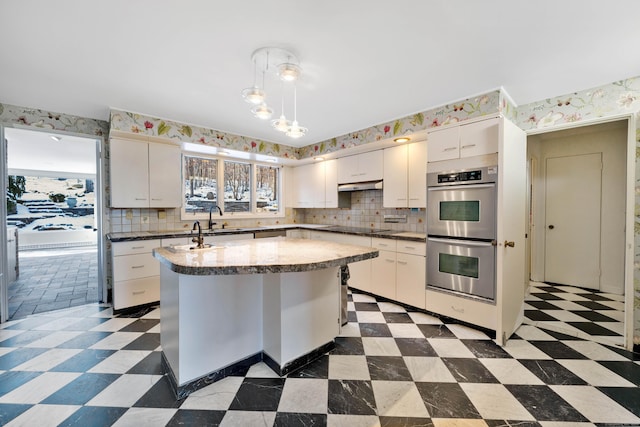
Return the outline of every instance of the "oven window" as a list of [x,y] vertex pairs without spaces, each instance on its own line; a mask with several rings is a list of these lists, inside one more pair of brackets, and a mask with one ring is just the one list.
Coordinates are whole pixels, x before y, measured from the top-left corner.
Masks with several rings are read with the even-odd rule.
[[445,253],[439,253],[439,270],[440,272],[469,277],[478,279],[479,275],[479,258],[447,254]]
[[480,203],[479,199],[474,201],[441,201],[439,205],[440,209],[439,214],[439,219],[442,221],[456,221],[479,222],[480,218]]

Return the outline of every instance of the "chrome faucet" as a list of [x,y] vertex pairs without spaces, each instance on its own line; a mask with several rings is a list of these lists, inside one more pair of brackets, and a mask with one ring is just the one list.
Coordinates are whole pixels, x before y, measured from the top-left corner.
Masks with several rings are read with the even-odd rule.
[[197,243],[197,248],[203,248],[204,246],[204,239],[202,233],[201,227],[199,221],[195,220],[192,230],[193,232],[197,227],[198,233],[197,237],[192,237],[192,242]]
[[216,225],[217,223],[212,221],[212,211],[214,207],[218,209],[220,216],[223,216],[223,213],[221,209],[218,205],[212,205],[210,208],[209,212],[209,216],[208,229],[211,230],[213,229],[213,225]]

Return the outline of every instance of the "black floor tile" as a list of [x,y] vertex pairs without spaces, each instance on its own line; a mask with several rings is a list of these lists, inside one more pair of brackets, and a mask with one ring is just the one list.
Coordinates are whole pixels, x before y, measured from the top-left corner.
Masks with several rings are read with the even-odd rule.
[[591,310],[614,310],[614,309],[608,306],[599,303],[594,301],[573,301],[577,304],[587,308]]
[[285,378],[245,378],[234,398],[229,408],[230,410],[251,411],[276,411],[277,409],[284,385]]
[[587,422],[588,420],[546,385],[504,385],[524,407],[539,421]]
[[371,380],[396,381],[413,381],[412,377],[402,357],[398,356],[366,356],[366,358]]
[[423,334],[424,334],[425,338],[457,338],[444,324],[430,325],[432,324],[417,324],[418,327]]
[[640,365],[634,363],[630,363],[623,361],[599,361],[600,364],[622,377],[636,385],[640,387]]
[[12,337],[5,339],[7,340],[0,341],[0,347],[23,347],[37,340],[47,336],[52,332],[50,331],[36,331],[28,330]]
[[587,383],[582,379],[564,367],[554,360],[533,360],[519,359],[519,362],[535,375],[548,385],[586,385]]
[[405,417],[392,417],[382,416],[378,418],[380,422],[380,427],[434,427],[435,425],[431,419],[427,418]]
[[481,419],[480,415],[458,383],[435,383],[417,382],[416,386],[425,404],[426,408],[432,419],[435,418],[453,418],[476,419]]
[[136,407],[161,408],[179,408],[184,399],[178,401],[169,381],[168,376],[164,376],[152,386],[133,406]]
[[298,370],[291,373],[286,377],[291,378],[304,378],[327,379],[328,377],[329,355],[324,355],[309,364]]
[[565,322],[568,324],[590,335],[595,336],[622,336],[616,332],[604,327],[594,323],[590,322]]
[[442,358],[442,360],[456,380],[461,383],[500,383],[489,370],[477,359],[465,358]]
[[380,309],[377,303],[371,302],[354,302],[354,306],[356,311],[380,311]]
[[295,413],[288,413],[278,412],[275,418],[274,427],[298,427],[303,426],[307,427],[320,426],[327,426],[327,414]]
[[158,375],[162,375],[165,373],[162,367],[161,358],[161,351],[153,351],[147,356],[130,369],[126,374],[135,374]]
[[426,338],[395,338],[395,342],[399,349],[402,356],[411,356],[434,357],[438,357],[437,353],[429,343]]
[[589,310],[582,311],[576,310],[571,310],[569,311],[584,318],[592,322],[617,322],[617,320],[597,312]]
[[134,322],[130,324],[119,330],[119,332],[146,332],[160,323],[158,319],[139,319]]
[[540,423],[533,421],[511,420],[484,420],[488,427],[509,427],[513,426],[522,427],[541,427]]
[[531,343],[536,347],[554,359],[587,359],[582,354],[563,343],[559,341],[532,341]]
[[348,322],[352,323],[356,323],[357,321],[357,313],[354,311],[348,311],[347,316],[347,318]]
[[372,415],[376,415],[376,407],[374,394],[370,381],[356,380],[329,380],[328,393],[328,413],[333,414]]
[[83,405],[94,397],[121,376],[118,374],[103,374],[85,373],[80,376],[45,399],[40,403],[45,404],[74,405]]
[[550,315],[542,311],[536,310],[525,310],[524,313],[525,317],[533,321],[556,321],[559,320]]
[[599,390],[628,410],[636,416],[640,417],[640,388],[618,387],[598,387]]
[[[0,374],[0,396],[12,391],[22,385],[30,381],[41,374],[41,372],[21,371],[8,371]],[[1,422],[0,425],[4,425]]]
[[508,353],[501,347],[492,340],[461,340],[470,351],[478,358],[511,358],[512,356]]
[[360,332],[362,337],[393,337],[388,327],[385,323],[359,323]]
[[547,334],[556,339],[556,340],[567,341],[582,341],[583,339],[575,336],[566,334],[561,332],[553,331],[548,329],[540,328],[542,330]]
[[88,331],[59,345],[57,348],[78,349],[85,349],[89,347],[102,340],[108,336],[112,334],[112,332],[100,331]]
[[531,306],[540,310],[557,310],[561,309],[557,306],[552,304],[546,301],[540,301],[534,300],[532,301],[526,301],[526,305],[527,304]]
[[532,292],[530,295],[533,297],[540,298],[538,299],[551,301],[556,300],[563,300],[563,298],[557,295],[550,293],[542,293]]
[[145,350],[152,351],[157,349],[160,345],[160,333],[145,333],[124,347],[123,350]]
[[64,328],[64,330],[71,331],[88,331],[93,328],[100,325],[106,321],[111,320],[109,318],[97,317],[87,317]]
[[189,426],[219,426],[227,411],[215,410],[187,410],[179,409],[167,424],[166,427]]
[[6,404],[0,403],[0,426],[3,426],[7,424],[12,420],[20,415],[24,412],[31,408],[34,405],[26,404]]
[[558,287],[554,286],[536,286],[535,288],[536,290],[548,292],[553,293],[567,293],[566,291]]
[[364,349],[361,337],[338,337],[334,340],[335,344],[335,348],[330,352],[333,355],[364,355]]
[[56,319],[51,317],[41,316],[37,316],[33,317],[27,318],[13,325],[5,327],[5,329],[10,330],[30,330],[46,324]]
[[113,350],[102,350],[86,349],[51,369],[51,371],[58,372],[85,372],[89,370],[94,366],[101,362],[117,351]]
[[9,370],[49,350],[50,349],[36,348],[19,348],[0,357],[0,370]]
[[593,301],[614,301],[610,298],[606,297],[601,294],[594,291],[595,292],[582,293],[578,293],[578,295]]
[[413,323],[413,321],[410,316],[406,313],[384,312],[383,311],[383,315],[387,323]]
[[113,425],[129,408],[117,407],[104,407],[84,406],[80,408],[58,426],[61,427],[76,427],[80,426],[85,427],[104,427]]

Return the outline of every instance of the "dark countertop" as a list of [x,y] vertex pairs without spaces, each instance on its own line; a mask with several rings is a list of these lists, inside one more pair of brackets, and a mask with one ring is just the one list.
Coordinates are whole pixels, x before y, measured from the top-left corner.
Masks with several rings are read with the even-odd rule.
[[[254,232],[279,230],[300,229],[313,230],[355,235],[422,242],[426,241],[426,233],[407,232],[385,229],[376,229],[360,227],[353,227],[332,225],[330,226],[318,224],[281,224],[267,226],[230,228],[210,230],[202,230],[203,236],[238,234],[253,234]],[[112,242],[159,239],[166,238],[186,237],[194,233],[190,230],[169,230],[165,231],[125,232],[107,234],[107,239]]]

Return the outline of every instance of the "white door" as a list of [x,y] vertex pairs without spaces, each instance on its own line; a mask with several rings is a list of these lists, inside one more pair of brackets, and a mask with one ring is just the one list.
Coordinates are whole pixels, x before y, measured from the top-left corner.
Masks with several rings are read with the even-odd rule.
[[602,159],[601,153],[551,158],[546,159],[545,200],[545,217],[546,221],[545,240],[545,281],[594,289],[600,289],[600,250]]

